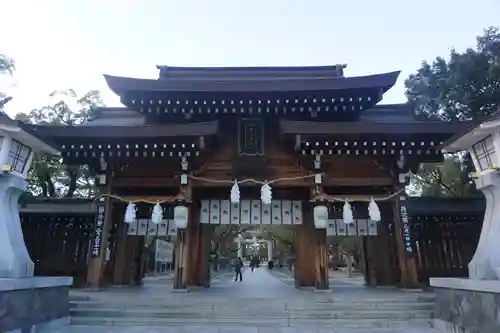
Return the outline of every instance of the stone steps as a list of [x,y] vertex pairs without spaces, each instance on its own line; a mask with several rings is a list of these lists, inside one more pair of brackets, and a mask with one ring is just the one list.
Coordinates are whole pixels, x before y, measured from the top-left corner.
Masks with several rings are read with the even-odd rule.
[[244,318],[220,318],[210,319],[178,318],[164,318],[160,319],[146,318],[102,317],[96,318],[90,317],[71,317],[71,325],[80,326],[124,326],[129,327],[138,326],[183,327],[188,324],[194,326],[221,326],[254,327],[306,327],[311,328],[318,327],[339,328],[337,327],[350,328],[365,328],[369,329],[374,328],[410,328],[414,329],[418,328],[427,329],[431,328],[431,319],[415,319],[410,322],[408,320],[380,319],[337,319],[333,320],[317,319],[304,319]]
[[428,298],[409,297],[411,298],[400,298],[374,299],[369,301],[353,300],[336,300],[331,302],[299,301],[282,301],[270,299],[213,299],[197,300],[193,298],[191,302],[185,298],[176,300],[170,298],[148,302],[129,299],[123,302],[100,300],[80,300],[71,302],[71,325],[86,326],[157,326],[180,327],[187,324],[195,326],[208,326],[212,327],[223,326],[274,327],[339,327],[376,329],[393,328],[397,329],[412,328],[430,329],[433,304]]
[[[246,311],[258,310],[271,311],[293,311],[297,312],[306,311],[342,311],[351,309],[359,311],[379,310],[384,311],[402,311],[400,310],[411,311],[426,310],[431,311],[433,308],[433,302],[382,302],[378,303],[372,302],[352,302],[346,303],[335,302],[331,303],[290,304],[289,303],[279,304],[274,306],[267,304],[264,307],[260,304],[252,306],[246,304],[242,307]],[[135,310],[133,309],[164,311],[174,311],[178,310],[203,311],[213,310],[228,311],[233,310],[234,306],[226,303],[222,304],[212,303],[194,303],[187,306],[186,304],[173,304],[156,302],[152,303],[107,302],[105,303],[97,301],[80,301],[78,302],[71,302],[70,307],[73,310],[82,312],[88,310],[96,310],[100,309],[115,310]]]
[[432,311],[434,299],[433,295],[423,293],[353,294],[323,294],[307,293],[300,297],[276,298],[235,298],[193,293],[178,294],[174,293],[144,291],[148,294],[123,293],[99,293],[83,296],[79,294],[70,297],[71,303],[71,326],[118,326],[179,327],[187,325],[206,327],[264,327],[268,329],[283,327],[302,327],[335,328],[339,327],[365,329],[421,329],[425,331],[431,328]]
[[392,319],[396,320],[423,319],[430,318],[431,314],[431,310],[418,310],[406,311],[368,310],[362,311],[354,310],[339,310],[333,311],[329,310],[319,311],[293,311],[285,310],[279,311],[263,309],[246,310],[235,309],[223,311],[213,310],[208,310],[200,311],[187,309],[183,309],[163,311],[159,310],[137,309],[80,309],[72,309],[70,313],[72,317],[113,318],[124,317],[129,318],[148,319],[178,318],[193,319],[254,319],[258,320],[263,319]]

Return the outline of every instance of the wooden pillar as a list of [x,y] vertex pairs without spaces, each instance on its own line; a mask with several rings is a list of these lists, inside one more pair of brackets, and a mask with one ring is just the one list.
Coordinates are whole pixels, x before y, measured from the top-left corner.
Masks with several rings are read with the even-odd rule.
[[188,223],[186,229],[177,229],[176,255],[175,260],[174,285],[174,289],[181,289],[179,290],[187,289],[189,285],[191,285],[193,281],[193,274],[192,263],[197,261],[197,255],[194,260],[192,255],[196,253],[191,246],[197,245],[198,235],[195,231],[199,223],[196,222],[196,218],[192,215],[194,211],[191,206],[189,210]]
[[200,286],[209,287],[211,282],[210,273],[209,258],[212,232],[213,230],[212,226],[207,224],[200,224],[199,230],[199,234],[198,243],[199,241],[198,250],[199,252],[197,256],[198,260],[196,267],[197,267],[197,281],[196,285]]
[[[315,236],[316,244],[316,258],[315,262],[316,266],[316,288],[320,290],[325,290],[329,289],[329,281],[328,258],[328,252],[326,239],[327,237],[326,233],[326,229],[315,229],[315,232],[312,234]],[[314,222],[313,225],[314,228]]]
[[[394,271],[391,262],[391,250],[390,237],[387,223],[384,219],[379,222],[379,236],[366,236],[363,242],[364,243],[365,269],[365,280],[369,286],[389,286],[394,285],[394,280],[393,275]],[[385,216],[381,206],[380,206],[383,218]],[[388,215],[392,216],[393,214]]]
[[127,234],[125,242],[126,246],[125,245],[124,265],[123,271],[122,284],[127,285],[132,284],[134,279],[134,273],[136,268],[135,261],[136,254],[138,250],[139,240],[139,236],[128,236]]
[[312,212],[309,202],[303,206],[303,224],[296,226],[295,238],[296,248],[295,271],[295,284],[297,288],[306,287],[315,287],[317,279],[317,267],[319,267],[317,263],[317,247],[316,231],[314,227]]
[[190,216],[188,226],[186,231],[189,249],[188,264],[188,286],[200,286],[199,273],[199,269],[198,265],[200,260],[200,248],[201,226],[199,222],[199,211],[193,204],[190,209]]
[[176,255],[175,258],[174,284],[174,289],[187,289],[188,284],[186,268],[187,264],[186,260],[187,256],[186,252],[187,248],[186,243],[186,230],[178,229],[177,232],[176,246],[175,251]]
[[418,288],[419,286],[415,257],[414,256],[414,249],[411,244],[411,238],[409,241],[406,237],[411,237],[408,230],[404,230],[408,228],[408,220],[405,201],[406,195],[404,192],[395,198],[393,206],[394,211],[393,215],[395,230],[398,253],[399,264],[401,273],[401,288]]
[[113,284],[120,285],[125,284],[125,268],[126,256],[127,234],[127,224],[123,221],[119,220],[118,223],[118,229],[116,233],[116,242],[114,255],[115,255],[114,261],[113,274]]
[[[95,204],[96,212],[96,222],[94,228],[91,253],[89,262],[89,266],[86,286],[95,289],[102,287],[108,241],[109,232],[112,222],[112,206],[110,198],[101,197]],[[104,193],[109,193],[109,187],[108,190]]]

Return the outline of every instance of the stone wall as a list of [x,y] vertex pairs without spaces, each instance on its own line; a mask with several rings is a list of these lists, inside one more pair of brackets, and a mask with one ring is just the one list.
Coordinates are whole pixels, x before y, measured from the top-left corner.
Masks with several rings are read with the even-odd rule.
[[[69,286],[65,285],[41,287],[30,289],[26,289],[0,288],[0,332],[52,332],[55,328],[50,324],[65,325],[69,320]],[[0,279],[1,285],[3,279]]]
[[452,288],[435,288],[434,289],[436,297],[435,300],[434,317],[435,327],[447,332],[466,333],[496,333],[500,332],[500,293],[494,291],[474,290],[468,290]]

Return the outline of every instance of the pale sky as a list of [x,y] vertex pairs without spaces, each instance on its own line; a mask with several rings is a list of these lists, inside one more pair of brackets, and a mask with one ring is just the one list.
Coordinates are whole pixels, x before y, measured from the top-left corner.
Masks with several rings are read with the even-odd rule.
[[403,80],[418,68],[423,59],[431,60],[439,55],[446,56],[452,47],[461,50],[475,45],[475,37],[490,25],[500,25],[500,0],[422,0],[416,1],[376,0],[251,0],[1,0],[0,7],[2,13],[0,20],[0,51],[17,60],[17,70],[13,79],[2,79],[3,89],[16,97],[7,107],[7,113],[26,112],[45,103],[49,92],[58,89],[74,88],[81,94],[91,89],[100,89],[108,106],[120,105],[119,100],[106,86],[102,74],[150,78],[157,77],[156,64],[178,66],[241,66],[330,65],[340,63],[349,64],[344,75],[355,76],[399,70],[403,71],[396,86],[384,97],[383,103],[405,102]]

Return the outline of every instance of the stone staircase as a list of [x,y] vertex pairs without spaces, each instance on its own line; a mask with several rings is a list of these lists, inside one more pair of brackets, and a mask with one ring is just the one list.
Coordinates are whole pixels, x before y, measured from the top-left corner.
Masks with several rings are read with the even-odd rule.
[[424,331],[432,326],[433,295],[410,293],[406,294],[365,298],[341,297],[319,298],[311,292],[310,298],[290,299],[261,299],[257,298],[233,299],[229,297],[198,296],[187,293],[182,295],[172,294],[147,299],[134,297],[117,299],[111,297],[85,296],[71,296],[71,325],[84,326],[166,326],[171,327],[188,325],[193,326],[216,326],[289,327],[347,328],[382,329],[387,332],[391,329],[420,329]]

